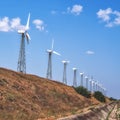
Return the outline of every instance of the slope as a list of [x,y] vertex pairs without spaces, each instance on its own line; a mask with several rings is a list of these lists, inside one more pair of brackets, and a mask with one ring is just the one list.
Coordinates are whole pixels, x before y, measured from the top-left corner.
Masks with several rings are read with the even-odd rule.
[[5,68],[0,68],[0,120],[36,120],[39,118],[43,119],[45,118],[49,118],[53,116],[55,118],[72,114],[79,110],[88,106],[91,104],[91,101],[76,93],[74,89],[61,83],[43,78],[33,75],[24,74],[12,71],[13,70],[3,69]]

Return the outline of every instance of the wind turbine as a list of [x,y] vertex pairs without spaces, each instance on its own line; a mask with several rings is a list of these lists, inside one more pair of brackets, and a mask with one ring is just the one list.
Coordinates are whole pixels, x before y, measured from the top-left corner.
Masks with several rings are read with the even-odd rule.
[[90,89],[89,89],[91,92],[92,94],[92,81],[93,80],[89,79],[90,87]]
[[88,91],[88,76],[85,76],[86,82],[86,88]]
[[97,89],[98,81],[96,79],[95,84],[95,91],[97,91]]
[[97,89],[98,81],[95,81],[95,91],[97,91]]
[[81,79],[81,85],[83,88],[83,80],[84,72],[82,72],[80,73]]
[[25,40],[26,38],[28,44],[30,39],[31,39],[27,31],[29,30],[29,24],[30,18],[30,14],[29,12],[27,23],[25,27],[21,29],[18,30],[18,32],[21,36],[21,40],[20,49],[18,61],[17,71],[19,72],[26,73],[26,64],[25,51]]
[[73,80],[73,86],[76,87],[77,87],[77,82],[76,78],[77,68],[73,68],[74,73]]
[[106,95],[106,90],[107,92],[106,88],[103,88],[103,93],[105,97]]
[[49,79],[52,79],[52,54],[55,54],[59,56],[61,55],[57,52],[53,50],[54,43],[54,39],[53,38],[52,43],[51,49],[47,49],[48,57],[48,65],[46,77]]
[[67,85],[67,78],[66,71],[67,65],[69,62],[70,61],[65,61],[65,60],[61,62],[64,64],[63,75],[63,83]]
[[90,90],[92,94],[93,92],[93,87],[94,81],[93,80],[93,76],[91,76],[89,80],[90,86]]

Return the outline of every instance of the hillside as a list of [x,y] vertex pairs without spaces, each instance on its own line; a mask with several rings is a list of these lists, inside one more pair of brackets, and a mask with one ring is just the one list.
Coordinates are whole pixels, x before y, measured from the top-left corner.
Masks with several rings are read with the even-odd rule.
[[97,100],[92,99],[92,102],[88,99],[76,93],[74,89],[61,83],[50,80],[33,75],[24,74],[16,72],[2,68],[0,68],[0,120],[37,120],[38,118],[43,119],[47,118],[51,118],[55,119],[56,118],[65,116],[70,115],[75,113],[79,110],[89,106],[91,104],[98,104]]

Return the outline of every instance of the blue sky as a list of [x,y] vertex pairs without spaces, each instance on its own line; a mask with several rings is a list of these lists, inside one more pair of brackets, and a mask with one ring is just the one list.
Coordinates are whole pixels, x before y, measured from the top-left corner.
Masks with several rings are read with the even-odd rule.
[[78,68],[77,77],[78,85],[80,82],[80,77],[79,73],[82,72],[89,76],[93,75],[94,79],[99,81],[107,90],[107,95],[117,98],[120,98],[119,90],[120,80],[120,63],[119,65],[120,57],[120,46],[120,6],[119,8],[120,0],[50,0],[37,0],[33,1],[25,0],[17,1],[19,0],[6,1],[8,0],[2,0],[0,10],[0,45],[1,43],[0,51],[1,57],[0,62],[0,66],[14,70],[18,69],[17,68],[17,64],[19,52],[20,44],[20,35],[16,32],[19,28],[26,24],[27,17],[29,12],[31,13],[29,35],[30,33],[31,40],[29,45],[26,44],[26,55],[27,69],[27,73],[34,74],[39,76],[46,77],[48,57],[46,50],[51,48],[52,39],[54,38],[55,41],[54,46],[54,50],[60,53],[62,56],[53,55],[53,79],[62,82],[63,68],[62,60],[69,60],[70,62],[67,67],[67,76],[68,84],[72,86],[73,80],[73,72],[72,68],[74,67]]

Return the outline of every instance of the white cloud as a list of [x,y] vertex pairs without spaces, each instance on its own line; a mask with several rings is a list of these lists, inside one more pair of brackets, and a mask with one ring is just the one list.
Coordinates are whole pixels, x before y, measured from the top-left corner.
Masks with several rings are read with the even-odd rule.
[[84,6],[79,5],[75,4],[77,5],[73,5],[72,8],[68,7],[67,10],[68,13],[71,13],[75,15],[80,15],[81,11],[82,13],[83,7]]
[[95,52],[93,51],[88,50],[87,52],[86,50],[86,54],[91,55],[95,54]]
[[78,15],[82,12],[83,8],[81,5],[74,5],[71,11],[71,13]]
[[109,21],[110,20],[110,16],[108,16],[112,13],[112,9],[110,8],[108,8],[105,10],[100,9],[97,13],[99,19],[100,18],[104,21]]
[[120,25],[120,17],[116,17],[118,18],[115,18],[114,22],[116,25]]
[[36,27],[38,30],[43,31],[44,31],[45,27],[44,26],[44,22],[43,21],[39,19],[35,19],[33,22],[33,23]]
[[99,18],[104,22],[107,24],[104,26],[108,27],[112,27],[118,25],[120,25],[120,12],[115,10],[114,12],[111,8],[108,8],[104,10],[100,9],[97,13],[98,18]]
[[[19,17],[10,19],[8,17],[4,17],[0,19],[0,31],[5,32],[16,31],[20,29],[25,29],[25,25],[22,25],[21,23],[21,19]],[[35,19],[33,22],[33,23],[38,30],[43,31],[44,31],[45,27],[45,26],[43,21],[39,19]]]
[[8,17],[3,17],[5,18],[0,19],[0,31],[4,32],[15,31],[19,29],[21,29],[25,27],[26,26],[21,25],[20,20],[21,22],[20,18],[14,18],[10,20]]
[[7,17],[3,17],[5,18],[0,19],[0,31],[6,32],[10,31],[11,27],[10,29],[9,22],[9,18]]
[[21,25],[21,21],[20,18],[14,18],[10,21],[10,25],[11,29],[16,30],[21,29],[25,29],[25,26],[23,25]]

